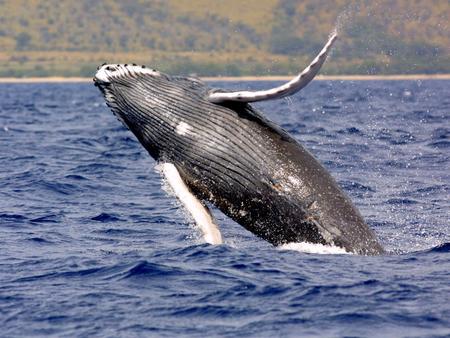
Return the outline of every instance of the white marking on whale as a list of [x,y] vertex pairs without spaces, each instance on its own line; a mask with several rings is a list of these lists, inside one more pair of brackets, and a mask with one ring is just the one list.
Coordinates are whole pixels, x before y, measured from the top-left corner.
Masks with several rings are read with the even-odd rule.
[[205,242],[212,244],[222,244],[222,237],[217,225],[214,223],[212,215],[206,207],[191,193],[186,185],[183,181],[178,171],[174,165],[170,163],[164,163],[160,165],[163,174],[174,193],[193,218],[195,222],[202,232]]
[[100,67],[95,75],[98,80],[105,82],[109,82],[113,78],[117,78],[125,76],[131,76],[142,75],[146,74],[154,76],[156,75],[160,75],[160,73],[152,69],[136,65],[120,64],[115,65],[109,64]]
[[179,123],[176,128],[176,133],[180,135],[185,135],[193,128],[190,125],[182,121],[182,122]]

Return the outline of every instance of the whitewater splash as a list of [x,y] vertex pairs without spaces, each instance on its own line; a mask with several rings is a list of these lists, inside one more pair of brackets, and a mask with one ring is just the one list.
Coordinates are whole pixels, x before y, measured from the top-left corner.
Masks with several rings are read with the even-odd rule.
[[288,243],[277,247],[281,250],[289,250],[301,252],[305,253],[318,254],[351,254],[344,249],[336,246],[330,246],[321,244],[317,244],[305,242],[298,242],[294,243]]
[[353,20],[358,10],[358,7],[354,5],[348,5],[338,16],[336,20],[335,25],[334,32],[335,30],[336,34],[341,35],[345,32],[352,23]]

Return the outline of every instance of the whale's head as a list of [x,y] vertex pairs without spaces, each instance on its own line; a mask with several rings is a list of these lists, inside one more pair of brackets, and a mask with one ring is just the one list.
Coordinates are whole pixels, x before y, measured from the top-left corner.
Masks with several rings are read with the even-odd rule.
[[154,76],[160,76],[161,73],[153,69],[151,69],[143,65],[141,66],[134,64],[107,64],[105,63],[98,67],[93,81],[105,84],[114,82],[127,77],[135,78],[139,76],[147,75]]
[[201,81],[195,78],[174,77],[144,66],[140,66],[133,64],[103,64],[98,69],[94,77],[94,83],[103,94],[107,104],[119,120],[134,133],[153,157],[157,157],[162,149],[172,145],[180,135],[185,136],[192,128],[194,121],[193,114],[203,111],[201,106],[207,104],[212,105],[207,99],[207,86]]

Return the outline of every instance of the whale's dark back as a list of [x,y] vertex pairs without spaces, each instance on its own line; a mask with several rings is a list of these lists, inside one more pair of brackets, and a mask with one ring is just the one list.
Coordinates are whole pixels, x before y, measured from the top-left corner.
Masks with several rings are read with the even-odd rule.
[[362,254],[377,254],[383,252],[374,235],[350,200],[320,163],[294,139],[279,127],[266,119],[247,103],[212,104],[206,99],[208,89],[200,80],[172,78],[162,74],[158,77],[132,78],[121,78],[107,85],[100,86],[113,110],[125,123],[149,152],[156,160],[173,163],[192,192],[200,198],[210,202],[231,218],[252,232],[275,245],[303,241],[341,246],[349,251]]

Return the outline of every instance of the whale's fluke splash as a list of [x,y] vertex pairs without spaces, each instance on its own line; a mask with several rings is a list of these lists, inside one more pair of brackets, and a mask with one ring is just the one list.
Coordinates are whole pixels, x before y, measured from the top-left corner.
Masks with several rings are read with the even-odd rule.
[[290,81],[278,87],[266,90],[258,91],[248,91],[226,92],[219,91],[211,93],[208,98],[210,102],[219,103],[228,101],[245,102],[253,102],[265,100],[277,99],[292,95],[299,91],[303,88],[315,77],[325,61],[330,50],[337,37],[337,32],[333,32],[325,46],[307,68],[306,68],[298,75]]

